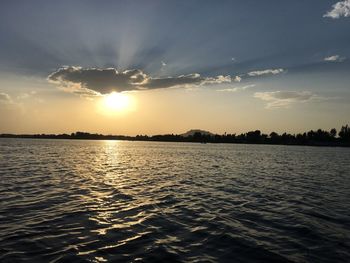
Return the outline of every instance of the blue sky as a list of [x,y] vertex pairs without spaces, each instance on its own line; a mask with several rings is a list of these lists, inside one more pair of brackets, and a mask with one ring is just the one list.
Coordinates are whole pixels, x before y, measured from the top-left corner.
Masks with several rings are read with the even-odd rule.
[[[216,1],[51,1],[14,1],[0,3],[0,74],[3,80],[0,84],[0,92],[14,98],[23,93],[28,94],[33,91],[33,79],[40,82],[33,93],[43,90],[42,101],[50,93],[60,96],[57,87],[47,81],[48,76],[60,70],[76,66],[74,82],[71,75],[66,74],[59,80],[55,79],[57,85],[80,84],[86,88],[102,94],[101,90],[92,86],[91,78],[83,79],[91,68],[102,70],[113,68],[119,72],[138,69],[144,74],[144,80],[156,84],[138,85],[137,89],[146,89],[158,88],[158,83],[164,83],[164,78],[173,78],[171,83],[176,83],[181,75],[191,76],[189,83],[182,79],[180,83],[188,88],[192,85],[210,87],[227,95],[242,97],[242,92],[248,92],[246,96],[260,101],[265,108],[279,108],[299,102],[318,101],[314,109],[319,108],[321,102],[324,107],[334,109],[340,105],[339,110],[334,112],[334,126],[350,120],[346,118],[350,96],[349,85],[350,59],[350,1],[322,0],[294,1],[268,0]],[[20,82],[19,78],[28,78],[28,91]],[[230,81],[219,81],[219,76],[230,77]],[[194,81],[192,74],[200,74],[200,79]],[[121,87],[115,91],[131,90]],[[166,84],[164,88],[173,87]]]
[[[2,40],[0,44],[1,70],[43,75],[63,65],[78,65],[88,67],[117,67],[121,69],[140,68],[155,74],[166,74],[158,71],[162,60],[169,68],[166,73],[173,74],[185,74],[189,72],[201,72],[206,75],[217,74],[230,74],[241,73],[258,68],[283,67],[291,68],[297,72],[327,68],[322,61],[325,57],[339,54],[344,57],[350,57],[349,19],[333,19],[323,17],[335,2],[326,0],[290,1],[244,1],[150,1],[62,1],[58,2],[36,1],[10,1],[2,4],[0,15]],[[341,68],[348,70],[350,64],[344,63]]]

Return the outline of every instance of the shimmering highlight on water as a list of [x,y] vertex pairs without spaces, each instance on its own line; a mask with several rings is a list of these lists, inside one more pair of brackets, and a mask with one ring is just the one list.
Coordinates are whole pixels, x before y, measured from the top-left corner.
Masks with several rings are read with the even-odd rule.
[[110,261],[171,262],[175,261],[196,262],[202,261],[267,262],[344,262],[350,260],[350,149],[338,148],[283,146],[171,143],[113,141],[92,141],[0,139],[0,262],[29,262],[101,262]]

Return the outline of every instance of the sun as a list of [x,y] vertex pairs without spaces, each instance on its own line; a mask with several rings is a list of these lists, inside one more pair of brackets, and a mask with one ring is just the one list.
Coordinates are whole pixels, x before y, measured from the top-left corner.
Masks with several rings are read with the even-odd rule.
[[106,109],[113,111],[120,111],[127,110],[130,105],[130,99],[127,95],[122,93],[113,92],[104,96],[104,105]]

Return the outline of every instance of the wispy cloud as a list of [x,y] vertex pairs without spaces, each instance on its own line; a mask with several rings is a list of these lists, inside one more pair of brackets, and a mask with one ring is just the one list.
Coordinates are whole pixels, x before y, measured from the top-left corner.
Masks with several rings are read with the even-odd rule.
[[267,108],[287,108],[292,104],[300,102],[305,102],[309,101],[314,98],[315,98],[315,95],[310,92],[306,91],[275,91],[271,92],[255,92],[254,97],[262,100],[267,102],[266,107]]
[[6,103],[4,104],[11,103],[12,103],[12,99],[11,98],[8,94],[4,93],[0,93],[0,103]]
[[37,91],[33,90],[28,93],[22,93],[17,96],[17,99],[26,99],[31,97],[37,94]]
[[83,95],[91,95],[91,96],[111,93],[114,91],[118,92],[127,91],[158,89],[177,87],[181,86],[188,87],[210,84],[230,83],[232,80],[230,76],[225,76],[221,75],[213,77],[203,77],[199,74],[195,73],[171,77],[156,78],[148,75],[142,71],[137,69],[132,69],[121,72],[118,71],[114,68],[86,68],[70,66],[68,67],[62,67],[47,77],[49,81],[59,85],[63,90]]
[[331,62],[342,62],[346,59],[345,57],[341,57],[338,55],[334,55],[332,56],[326,57],[325,56],[324,61]]
[[203,79],[202,84],[214,84],[229,83],[233,80],[232,79],[229,75],[225,76],[223,75],[219,75],[215,77],[208,77]]
[[343,0],[345,1],[340,1],[333,5],[331,10],[324,14],[323,17],[327,17],[335,19],[337,19],[341,17],[349,17],[350,15],[350,0]]
[[246,90],[252,88],[256,86],[255,84],[249,84],[251,85],[247,85],[242,87],[236,87],[232,88],[222,89],[217,90],[217,91],[222,92],[234,92]]
[[252,77],[266,75],[274,75],[279,74],[285,71],[283,70],[285,69],[280,68],[278,69],[270,69],[260,70],[254,71],[247,73],[247,75]]

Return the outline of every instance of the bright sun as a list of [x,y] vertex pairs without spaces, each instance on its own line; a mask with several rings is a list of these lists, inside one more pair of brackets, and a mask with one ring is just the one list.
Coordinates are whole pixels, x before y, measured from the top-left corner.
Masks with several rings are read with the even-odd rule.
[[130,105],[130,98],[125,94],[114,92],[104,96],[104,103],[105,107],[109,110],[120,111],[126,110]]

